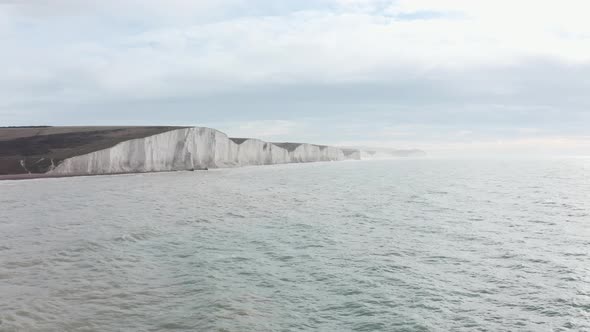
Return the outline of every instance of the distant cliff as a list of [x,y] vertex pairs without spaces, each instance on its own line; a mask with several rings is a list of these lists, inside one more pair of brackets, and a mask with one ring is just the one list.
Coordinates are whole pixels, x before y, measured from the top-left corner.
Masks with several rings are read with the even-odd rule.
[[389,159],[403,157],[419,157],[427,155],[423,150],[415,149],[392,149],[380,148],[376,149],[372,148],[359,148],[360,154],[360,159],[366,160],[375,159]]
[[229,138],[226,134],[211,128],[196,127],[192,128],[186,127],[29,127],[27,128],[0,128],[0,174],[13,174],[84,175],[187,170],[241,166],[326,161],[338,161],[350,159],[361,159],[360,151],[305,143],[274,143],[245,138]]
[[304,143],[270,142],[249,138],[231,138],[218,130],[202,127],[61,127],[38,126],[36,127],[8,127],[0,128],[0,176],[30,175],[51,176],[111,174],[205,169],[257,165],[371,159],[388,159],[407,156],[420,156],[426,154],[420,150],[407,150],[360,148],[342,148]]

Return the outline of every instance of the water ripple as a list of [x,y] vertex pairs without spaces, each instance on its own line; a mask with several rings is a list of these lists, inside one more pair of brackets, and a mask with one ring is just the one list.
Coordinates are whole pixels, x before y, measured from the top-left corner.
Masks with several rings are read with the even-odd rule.
[[408,160],[349,163],[327,163],[188,172],[59,179],[0,183],[0,331],[485,331],[590,331],[590,213],[588,165],[585,159],[492,161]]

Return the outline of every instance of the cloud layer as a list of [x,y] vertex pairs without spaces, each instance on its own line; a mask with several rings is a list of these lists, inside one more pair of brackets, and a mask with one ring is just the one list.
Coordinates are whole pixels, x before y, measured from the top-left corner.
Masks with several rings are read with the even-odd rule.
[[[356,0],[278,1],[246,0],[186,1],[140,0],[87,2],[68,0],[0,1],[0,37],[3,41],[0,63],[0,125],[31,124],[131,123],[214,124],[237,134],[244,133],[303,140],[316,139],[327,143],[380,141],[392,145],[439,146],[519,140],[554,139],[584,141],[590,134],[582,125],[589,122],[590,24],[584,15],[590,8],[586,1],[430,0]],[[384,138],[370,136],[397,127],[412,128],[410,135]],[[260,123],[276,129],[254,130]]]

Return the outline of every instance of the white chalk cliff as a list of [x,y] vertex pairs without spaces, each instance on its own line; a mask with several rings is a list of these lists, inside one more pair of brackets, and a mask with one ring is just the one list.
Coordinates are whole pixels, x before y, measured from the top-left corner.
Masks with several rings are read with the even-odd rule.
[[325,161],[338,161],[348,159],[361,159],[358,151],[345,150],[333,147],[308,144],[288,143],[274,143],[266,142],[256,139],[231,139],[225,134],[214,129],[198,127],[173,130],[147,137],[125,141],[109,148],[69,158],[64,160],[46,174],[55,175],[82,175],[149,172],[187,170],[244,166]]

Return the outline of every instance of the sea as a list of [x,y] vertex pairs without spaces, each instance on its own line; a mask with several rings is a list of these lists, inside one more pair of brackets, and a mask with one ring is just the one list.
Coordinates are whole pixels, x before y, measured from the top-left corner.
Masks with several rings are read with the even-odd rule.
[[0,332],[13,331],[590,331],[590,158],[424,158],[279,165],[203,171],[42,179],[0,182]]

